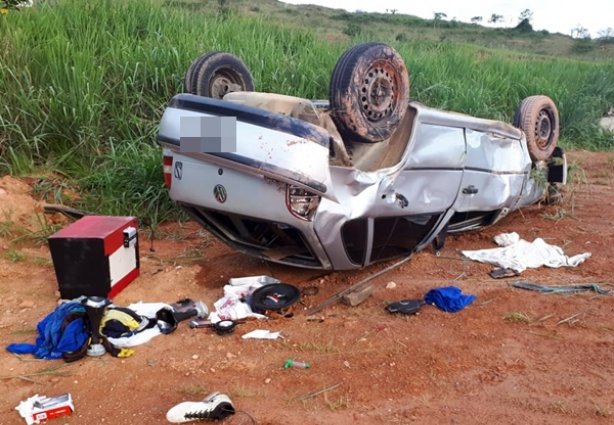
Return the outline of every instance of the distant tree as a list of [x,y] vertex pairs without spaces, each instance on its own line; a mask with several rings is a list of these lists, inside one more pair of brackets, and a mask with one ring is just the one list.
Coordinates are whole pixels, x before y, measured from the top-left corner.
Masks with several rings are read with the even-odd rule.
[[447,17],[447,14],[442,12],[435,12],[434,14],[433,23],[433,27],[436,27],[438,22],[442,20]]
[[590,37],[590,33],[587,28],[584,27],[579,24],[578,25],[570,30],[570,34],[572,38],[581,39],[589,39]]
[[607,41],[614,41],[614,28],[610,27],[607,28],[598,32],[598,36],[600,40]]
[[487,22],[495,24],[503,20],[503,15],[493,13]]
[[391,9],[386,9],[386,12],[392,14],[392,15],[397,14],[395,13],[399,10],[395,8]]
[[532,21],[533,17],[533,12],[529,9],[525,9],[525,10],[521,12],[518,19],[519,23],[520,23],[526,20],[529,24]]
[[517,26],[513,29],[516,31],[524,33],[528,33],[533,32],[533,28],[528,18],[524,18],[526,19],[521,20]]
[[482,16],[475,16],[471,18],[471,22],[475,24],[482,22],[483,18]]

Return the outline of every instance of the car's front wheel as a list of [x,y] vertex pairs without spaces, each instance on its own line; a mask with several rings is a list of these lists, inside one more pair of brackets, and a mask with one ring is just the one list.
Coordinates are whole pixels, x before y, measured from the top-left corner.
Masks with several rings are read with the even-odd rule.
[[560,127],[558,110],[551,98],[542,95],[526,97],[520,104],[516,112],[514,119],[514,126],[522,130],[526,136],[529,153],[533,161],[549,160],[558,142]]

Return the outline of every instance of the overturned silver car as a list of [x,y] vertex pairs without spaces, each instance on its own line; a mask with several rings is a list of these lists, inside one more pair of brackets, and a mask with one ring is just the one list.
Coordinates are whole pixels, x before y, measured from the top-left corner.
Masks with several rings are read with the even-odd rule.
[[171,198],[203,226],[236,250],[271,261],[300,267],[338,270],[353,269],[398,256],[404,256],[433,244],[439,250],[446,235],[492,225],[514,210],[544,199],[566,180],[565,153],[558,146],[559,119],[556,105],[547,96],[531,96],[522,101],[516,113],[514,125],[433,109],[409,99],[409,77],[402,59],[395,50],[381,43],[365,43],[349,49],[340,58],[332,74],[329,101],[315,101],[276,94],[255,92],[250,74],[241,60],[227,53],[213,52],[194,60],[185,76],[186,94],[179,94],[169,102],[160,124],[158,140],[163,149],[165,179]]

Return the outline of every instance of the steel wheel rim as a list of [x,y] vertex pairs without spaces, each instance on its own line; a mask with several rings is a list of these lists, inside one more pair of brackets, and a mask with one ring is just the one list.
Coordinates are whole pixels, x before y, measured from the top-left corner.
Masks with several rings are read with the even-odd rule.
[[239,78],[231,73],[224,72],[220,72],[211,79],[210,85],[210,89],[211,97],[214,98],[221,99],[228,93],[236,91],[241,90],[241,82]]
[[387,63],[379,63],[372,66],[365,74],[360,90],[362,109],[368,121],[376,123],[391,115],[396,106],[395,85],[395,72]]
[[537,144],[541,150],[546,149],[550,145],[552,138],[552,117],[546,110],[542,110],[538,115],[535,129],[535,133],[537,140]]

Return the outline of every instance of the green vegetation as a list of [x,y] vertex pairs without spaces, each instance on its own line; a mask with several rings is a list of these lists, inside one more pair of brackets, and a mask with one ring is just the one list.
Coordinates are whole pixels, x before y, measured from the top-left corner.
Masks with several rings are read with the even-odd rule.
[[[81,193],[71,204],[88,211],[111,214],[133,214],[154,225],[175,212],[165,193],[161,169],[161,152],[155,141],[158,121],[168,99],[182,90],[182,78],[191,61],[204,51],[217,50],[230,51],[243,58],[253,74],[258,89],[312,98],[327,98],[330,74],[340,53],[352,44],[370,40],[384,41],[397,48],[406,61],[411,75],[412,97],[432,106],[510,122],[517,104],[527,95],[544,94],[553,97],[561,112],[563,145],[596,149],[612,149],[613,137],[598,130],[597,119],[614,104],[614,61],[579,61],[587,47],[572,48],[577,41],[558,35],[514,29],[486,29],[478,25],[440,20],[436,22],[398,14],[353,14],[311,6],[295,7],[268,0],[259,2],[257,7],[247,1],[63,0],[38,4],[33,8],[0,16],[0,174],[36,175],[61,177],[74,183]],[[550,45],[575,55],[576,59],[526,53],[525,46],[547,53]],[[585,41],[590,52],[598,48],[597,42]]]

